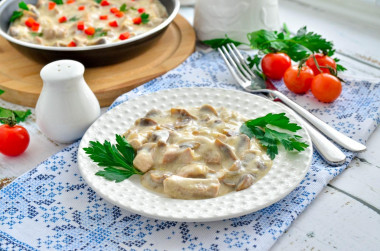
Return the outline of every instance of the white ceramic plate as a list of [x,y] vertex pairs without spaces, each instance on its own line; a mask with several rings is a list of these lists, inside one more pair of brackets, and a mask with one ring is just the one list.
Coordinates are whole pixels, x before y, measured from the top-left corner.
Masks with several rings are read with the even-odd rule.
[[186,200],[172,199],[162,194],[156,193],[147,189],[140,184],[140,176],[135,175],[130,178],[119,183],[108,181],[102,177],[96,176],[95,173],[101,169],[84,152],[83,148],[89,146],[89,141],[100,141],[109,140],[115,144],[115,134],[123,134],[134,122],[137,118],[142,117],[153,108],[167,110],[173,107],[193,107],[205,104],[210,104],[216,107],[224,107],[237,111],[246,117],[252,119],[271,113],[280,113],[285,112],[292,122],[301,123],[281,107],[273,102],[257,96],[239,91],[205,88],[182,88],[166,90],[135,98],[116,107],[99,118],[88,130],[83,137],[79,147],[78,156],[79,169],[86,182],[102,197],[112,203],[132,212],[156,219],[180,221],[212,221],[236,217],[250,213],[271,205],[287,195],[298,185],[307,173],[312,157],[312,150],[310,138],[304,129],[296,132],[311,146],[301,153],[288,153],[281,147],[269,173],[249,188],[238,192],[233,192],[217,198],[198,200]]

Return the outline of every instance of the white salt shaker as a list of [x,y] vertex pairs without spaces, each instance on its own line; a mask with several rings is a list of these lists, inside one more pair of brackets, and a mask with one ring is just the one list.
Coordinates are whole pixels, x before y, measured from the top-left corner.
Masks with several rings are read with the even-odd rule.
[[83,76],[85,67],[81,63],[71,60],[60,60],[48,64],[41,70],[40,75],[43,81],[43,87],[36,106],[36,120],[40,129],[46,136],[55,141],[62,143],[69,143],[81,138],[87,129],[97,118],[100,114],[100,106],[98,101],[94,94],[86,83]]
[[231,39],[248,43],[247,33],[262,29],[273,30],[277,30],[280,28],[280,24],[278,8],[278,0],[197,0],[195,7],[194,20],[194,26],[199,40],[206,40],[218,38],[224,38],[226,33]]

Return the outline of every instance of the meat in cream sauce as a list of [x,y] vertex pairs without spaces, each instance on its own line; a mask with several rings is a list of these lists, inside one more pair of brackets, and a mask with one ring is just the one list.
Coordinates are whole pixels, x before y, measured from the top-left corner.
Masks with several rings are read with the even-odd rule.
[[247,136],[239,132],[240,126],[247,120],[235,111],[231,111],[224,108],[215,108],[209,105],[194,108],[173,108],[168,111],[152,110],[143,118],[139,118],[131,128],[124,135],[128,141],[137,152],[133,163],[136,168],[145,173],[141,179],[142,186],[157,192],[166,194],[172,198],[183,199],[198,199],[211,198],[223,195],[230,192],[243,190],[249,187],[266,174],[273,163],[255,139],[251,139]]
[[23,13],[22,17],[11,23],[8,32],[11,36],[23,41],[48,46],[72,47],[81,46],[87,46],[111,43],[123,40],[139,35],[152,29],[162,23],[168,16],[165,7],[157,0],[126,0],[122,1],[114,0],[62,0],[62,4],[56,4],[55,2],[46,0],[38,0],[37,5],[27,4],[29,10],[21,10]]

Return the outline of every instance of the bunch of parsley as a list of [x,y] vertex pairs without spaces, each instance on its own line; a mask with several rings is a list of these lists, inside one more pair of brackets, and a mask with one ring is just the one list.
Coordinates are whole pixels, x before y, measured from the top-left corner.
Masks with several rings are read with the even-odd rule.
[[[20,110],[12,110],[1,107],[0,108],[0,118],[7,118],[11,117],[15,118],[17,124],[18,123],[24,121],[25,121],[28,116],[31,115],[31,110],[22,111]],[[4,93],[4,91],[0,89],[0,95]],[[5,123],[5,121],[4,120],[0,120],[0,123]]]
[[[246,34],[249,41],[249,46],[253,49],[258,49],[258,53],[253,57],[248,57],[249,66],[254,69],[256,74],[265,79],[265,77],[261,70],[260,64],[262,57],[266,54],[271,53],[282,52],[288,55],[293,61],[298,62],[302,65],[310,56],[316,53],[321,53],[330,57],[334,55],[335,51],[333,47],[333,42],[327,40],[320,35],[316,33],[308,31],[306,26],[299,29],[296,34],[292,36],[286,26],[285,24],[282,32],[264,30],[264,29]],[[226,34],[226,38],[207,40],[202,42],[210,46],[214,49],[232,42],[237,46],[245,43],[232,40]],[[336,71],[344,71],[347,69],[338,63]],[[334,58],[337,63],[340,59]]]

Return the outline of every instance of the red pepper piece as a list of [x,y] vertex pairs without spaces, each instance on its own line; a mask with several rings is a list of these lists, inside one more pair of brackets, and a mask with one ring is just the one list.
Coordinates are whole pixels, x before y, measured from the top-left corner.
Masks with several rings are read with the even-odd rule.
[[123,17],[124,15],[124,13],[120,11],[119,11],[115,13],[115,16],[119,18]]
[[108,6],[111,4],[106,0],[102,0],[100,4],[102,6]]
[[69,47],[76,47],[77,46],[75,42],[73,41],[72,41],[66,46]]
[[93,35],[95,32],[95,28],[93,27],[88,27],[87,30],[86,28],[84,32],[88,35]]
[[63,16],[58,19],[59,23],[63,23],[67,21],[67,20],[66,16]]
[[118,27],[118,25],[117,21],[111,21],[113,22],[109,22],[109,26],[114,27]]
[[40,26],[41,25],[37,22],[34,22],[32,25],[31,29],[33,30],[31,31],[38,31]]
[[115,7],[111,7],[113,8],[110,8],[110,12],[114,14],[120,11]]
[[143,8],[139,8],[138,11],[140,13],[144,13],[145,11],[145,9]]
[[79,21],[77,24],[77,29],[80,30],[84,30],[84,21]]
[[85,10],[85,6],[80,6],[79,5],[78,10],[81,11]]
[[25,25],[30,28],[32,27],[32,26],[36,21],[31,17],[30,17],[25,21]]
[[67,2],[67,4],[71,4],[75,2],[75,0],[67,0],[66,4]]
[[99,19],[102,20],[108,20],[108,16],[106,15],[100,15]]
[[119,37],[120,40],[125,40],[129,38],[130,37],[130,33],[128,32],[126,32],[119,35]]
[[48,8],[49,10],[53,10],[55,8],[56,4],[55,2],[49,2],[48,4]]
[[133,19],[133,23],[136,24],[141,24],[142,20],[141,17],[137,17]]

